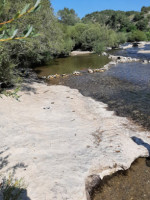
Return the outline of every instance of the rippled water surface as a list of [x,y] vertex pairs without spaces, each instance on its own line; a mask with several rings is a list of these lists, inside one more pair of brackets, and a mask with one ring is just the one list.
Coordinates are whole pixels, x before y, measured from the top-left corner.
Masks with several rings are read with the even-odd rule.
[[87,73],[82,76],[78,77],[71,76],[66,81],[65,79],[64,84],[77,89],[85,96],[89,96],[97,100],[108,104],[109,108],[110,109],[115,111],[117,115],[132,118],[136,122],[146,128],[150,129],[150,64],[145,65],[140,63],[127,63],[125,64],[119,64],[113,67],[109,70],[103,73],[89,74]]
[[[129,63],[119,64],[111,68],[103,73],[97,73],[91,74],[84,72],[82,76],[70,76],[66,79],[61,80],[58,84],[63,84],[72,88],[76,88],[85,96],[89,96],[97,100],[108,104],[110,110],[114,110],[117,115],[127,117],[131,119],[146,129],[150,130],[150,64],[144,64],[140,63]],[[136,161],[128,171],[124,171],[116,173],[111,177],[106,177],[102,185],[98,188],[92,200],[150,200],[150,159],[148,162],[148,167],[146,164],[147,161],[143,158]],[[100,57],[99,60],[97,57],[93,58],[95,65],[91,64],[91,57],[96,55],[92,55],[88,56],[86,54],[83,58],[78,58],[78,57],[62,59],[59,65],[56,61],[54,69],[58,64],[60,67],[60,72],[53,71],[56,73],[70,73],[70,68],[69,70],[70,63],[75,62],[71,70],[71,71],[75,70],[82,69],[94,66],[96,68],[108,62],[107,58],[104,59]],[[115,51],[112,52],[113,54],[137,58],[146,59],[150,59],[150,54],[139,54],[138,52],[142,48],[131,48],[131,49]],[[45,75],[50,73],[41,68],[40,74]],[[143,49],[150,50],[150,45],[146,45]],[[61,67],[63,64],[67,71],[63,72]],[[64,62],[68,63],[67,68],[65,66]],[[80,68],[76,68],[77,65]]]
[[150,60],[150,54],[144,53],[139,53],[139,51],[144,50],[150,50],[150,44],[145,45],[144,47],[140,48],[136,47],[130,48],[123,50],[116,50],[111,52],[112,54],[117,55],[128,57],[137,58],[143,59],[147,59]]

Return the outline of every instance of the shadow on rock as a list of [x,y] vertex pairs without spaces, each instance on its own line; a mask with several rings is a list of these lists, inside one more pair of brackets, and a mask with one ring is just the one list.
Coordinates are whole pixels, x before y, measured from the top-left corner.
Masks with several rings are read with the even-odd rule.
[[149,144],[145,142],[141,139],[137,137],[133,136],[132,139],[136,144],[143,146],[148,150],[149,154],[150,157],[150,144]]
[[149,144],[145,142],[141,139],[137,137],[133,136],[135,137],[132,137],[132,140],[137,144],[143,146],[147,149],[149,153],[149,157],[146,158],[146,164],[149,168],[150,166],[150,144]]
[[[32,200],[28,197],[26,187],[22,179],[18,180],[15,178],[14,177],[15,174],[17,169],[19,168],[23,168],[25,171],[27,167],[28,166],[23,163],[17,163],[17,164],[7,169],[7,172],[10,170],[12,170],[12,173],[7,173],[8,176],[9,177],[3,177],[3,174],[0,173],[0,179],[1,177],[0,184],[0,200]],[[0,154],[0,170],[8,166],[7,165],[9,164],[8,159],[10,155],[5,153],[9,150],[9,148],[5,148],[5,150],[1,151]]]
[[4,167],[8,165],[8,159],[9,155],[5,156],[2,156],[4,152],[5,153],[9,148],[5,149],[5,150],[0,152],[0,170],[4,168]]

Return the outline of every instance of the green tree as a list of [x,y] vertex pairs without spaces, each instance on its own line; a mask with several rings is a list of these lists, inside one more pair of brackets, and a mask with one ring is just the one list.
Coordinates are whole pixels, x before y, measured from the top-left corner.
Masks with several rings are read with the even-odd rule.
[[82,48],[85,50],[91,50],[89,51],[93,50],[93,48],[95,45],[96,41],[98,41],[101,35],[100,29],[97,27],[98,28],[94,27],[92,27],[88,29],[83,32],[81,36]]
[[146,33],[139,30],[135,30],[137,31],[132,31],[134,32],[130,33],[128,40],[131,42],[140,41],[146,41],[147,39]]
[[139,13],[135,14],[135,15],[133,19],[134,22],[136,22],[141,20],[145,17],[140,13]]
[[75,12],[75,10],[73,9],[64,8],[63,10],[59,10],[57,14],[60,21],[61,22],[68,25],[74,25],[78,22],[79,22],[80,19],[79,18]]
[[148,13],[150,11],[150,7],[145,7],[144,5],[141,9],[141,12],[144,13]]
[[[15,68],[11,74],[16,74],[16,70],[23,67],[32,67],[35,65],[44,63],[48,61],[52,56],[60,53],[62,45],[61,45],[63,41],[62,36],[62,31],[57,24],[57,20],[53,13],[53,9],[51,8],[51,4],[49,0],[41,0],[41,7],[40,12],[35,13],[31,12],[5,25],[9,30],[18,29],[18,31],[15,37],[19,37],[23,34],[26,34],[27,25],[30,24],[33,28],[33,32],[40,33],[40,35],[31,39],[27,38],[24,40],[12,40],[7,42],[1,43],[0,51],[3,52],[0,56],[0,70],[3,74],[3,67],[7,68],[8,73],[13,65]],[[3,21],[8,21],[19,12],[17,11],[22,9],[25,5],[30,4],[31,9],[35,4],[35,2],[30,0],[24,0],[23,2],[20,0],[7,0],[7,4],[3,10],[0,14],[0,18]],[[0,77],[0,81],[6,82],[13,81],[6,75]],[[21,33],[23,29],[26,33]]]
[[74,42],[75,46],[73,47],[76,49],[81,49],[82,45],[82,41],[81,36],[83,32],[89,28],[89,25],[82,23],[79,23],[75,24],[75,26],[71,26],[70,28],[70,32],[69,34],[71,38]]
[[145,31],[147,28],[148,24],[148,20],[147,19],[143,19],[143,20],[138,21],[136,25],[137,29],[142,30],[140,31]]

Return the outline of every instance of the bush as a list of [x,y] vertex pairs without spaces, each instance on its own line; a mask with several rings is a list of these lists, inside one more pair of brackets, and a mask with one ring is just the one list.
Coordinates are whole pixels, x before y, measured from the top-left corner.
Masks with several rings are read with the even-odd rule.
[[25,187],[22,179],[18,180],[13,178],[10,174],[8,178],[4,178],[0,184],[0,199],[7,200],[20,200],[23,192],[25,191],[24,188]]
[[[62,50],[62,42],[63,44],[62,32],[57,23],[57,21],[53,14],[53,11],[50,4],[49,0],[41,0],[41,5],[42,7],[39,12],[34,13],[30,13],[15,22],[11,23],[11,28],[16,27],[20,30],[26,30],[29,23],[34,27],[36,33],[40,33],[40,35],[31,39],[28,39],[20,41],[15,40],[8,43],[8,42],[1,44],[2,49],[3,47],[3,52],[0,56],[0,77],[2,73],[2,80],[12,81],[13,77],[13,72],[14,66],[19,67],[31,67],[35,65],[39,65],[47,62],[54,55],[59,54]],[[10,19],[16,14],[18,10],[22,10],[22,9],[26,4],[31,3],[31,6],[34,5],[34,1],[26,0],[22,2],[21,0],[7,0],[6,7],[0,15],[1,20],[5,21]],[[19,37],[22,32],[18,32]],[[4,67],[7,69],[3,71]],[[9,29],[9,24],[8,27]]]
[[147,38],[146,33],[139,30],[132,32],[129,36],[128,41],[130,42],[143,41],[147,41]]
[[117,36],[118,44],[125,44],[123,43],[127,42],[127,34],[125,33],[120,32],[116,34],[118,35]]
[[15,80],[14,73],[15,64],[11,61],[10,57],[5,50],[3,46],[0,46],[0,82],[4,82],[5,83],[9,82],[14,83]]
[[136,25],[137,29],[138,29],[142,31],[146,30],[148,25],[148,20],[147,19],[143,19],[143,20],[138,21]]
[[96,42],[94,45],[93,49],[95,53],[96,53],[100,54],[106,50],[106,46],[105,42]]
[[67,25],[74,25],[80,21],[80,20],[76,13],[75,14],[75,10],[73,9],[64,8],[63,10],[59,10],[57,14],[58,15],[58,19],[59,19],[61,23],[63,23]]
[[148,32],[146,32],[147,40],[150,41],[150,31]]
[[70,31],[69,35],[74,42],[75,44],[75,49],[81,48],[82,44],[81,36],[84,31],[90,28],[89,27],[87,24],[79,23],[78,23],[74,26],[70,27]]
[[97,41],[99,40],[101,36],[100,29],[97,27],[92,27],[86,30],[82,33],[81,38],[82,48],[85,50],[91,50],[89,51],[93,50],[93,48],[96,42]]

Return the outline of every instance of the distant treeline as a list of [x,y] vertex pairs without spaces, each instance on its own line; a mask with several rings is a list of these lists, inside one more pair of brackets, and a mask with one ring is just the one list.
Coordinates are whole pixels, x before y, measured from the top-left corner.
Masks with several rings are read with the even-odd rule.
[[[33,26],[35,32],[39,33],[40,36],[20,41],[12,41],[0,43],[0,82],[13,82],[16,78],[17,71],[21,67],[31,67],[43,64],[47,62],[54,57],[64,56],[68,56],[71,51],[77,49],[94,51],[100,53],[106,49],[106,47],[118,47],[120,43],[123,43],[127,41],[132,41],[150,40],[150,7],[143,7],[140,12],[131,11],[127,12],[119,11],[107,10],[99,12],[95,12],[87,15],[81,19],[77,16],[76,12],[72,9],[65,8],[57,13],[57,16],[54,15],[50,0],[41,0],[41,8],[38,12],[29,14],[18,20],[7,27],[10,29],[18,28],[20,30],[25,30],[29,24]],[[5,21],[10,19],[15,16],[17,12],[23,8],[26,4],[30,3],[31,5],[36,2],[29,0],[20,1],[22,0],[6,0],[6,5],[2,12],[0,12],[0,20]],[[0,0],[0,2],[4,0]]]
[[73,9],[69,10],[68,8],[63,8],[65,9],[59,11],[57,15],[61,26],[60,26],[64,33],[66,38],[66,45],[72,44],[72,49],[76,49],[79,48],[83,50],[93,50],[98,53],[100,53],[108,47],[118,47],[119,44],[128,41],[128,42],[141,41],[145,41],[150,40],[150,7],[142,7],[141,12],[131,11],[126,12],[122,11],[106,10],[99,12],[95,12],[88,14],[83,18],[79,19],[77,15]]

